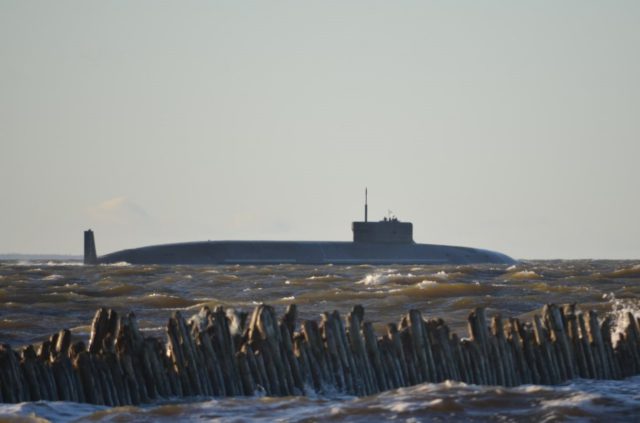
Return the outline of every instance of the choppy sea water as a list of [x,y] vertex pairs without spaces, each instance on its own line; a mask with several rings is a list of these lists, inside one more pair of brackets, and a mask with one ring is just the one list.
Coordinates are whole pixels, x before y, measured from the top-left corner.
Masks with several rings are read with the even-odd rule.
[[[527,319],[545,304],[577,302],[583,309],[595,309],[602,316],[608,313],[618,317],[628,310],[640,317],[640,261],[591,261],[528,261],[515,266],[485,265],[463,266],[308,266],[290,265],[268,266],[132,266],[125,264],[86,267],[74,262],[0,262],[0,342],[18,346],[39,342],[61,328],[69,328],[77,339],[87,340],[90,323],[97,307],[110,307],[122,312],[134,310],[146,335],[164,337],[164,328],[172,310],[182,310],[185,315],[195,313],[203,305],[222,305],[248,311],[261,302],[271,304],[281,313],[290,302],[298,304],[301,318],[318,319],[319,313],[336,309],[345,315],[356,303],[365,306],[365,319],[372,321],[379,330],[388,322],[397,322],[403,313],[412,308],[420,309],[425,317],[442,317],[460,336],[466,336],[466,317],[472,307],[485,306],[489,315],[497,313]],[[62,402],[44,402],[0,405],[0,420],[8,418],[44,419],[54,421],[175,421],[179,420],[226,421],[374,421],[383,419],[401,421],[447,421],[454,419],[469,421],[640,421],[640,376],[620,381],[575,380],[561,386],[484,387],[453,382],[420,385],[362,398],[334,395],[278,398],[258,397],[224,398],[193,398],[187,401],[165,401],[138,407],[113,408]]]

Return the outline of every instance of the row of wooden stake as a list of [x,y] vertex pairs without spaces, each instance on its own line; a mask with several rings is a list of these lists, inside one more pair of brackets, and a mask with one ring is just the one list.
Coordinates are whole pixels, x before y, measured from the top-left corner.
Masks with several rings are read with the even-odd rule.
[[113,310],[99,309],[95,316],[88,345],[81,341],[72,342],[70,331],[62,330],[36,348],[30,345],[16,351],[6,344],[0,345],[0,402],[10,403],[43,400],[62,400],[114,406],[144,403],[164,398],[198,396],[229,396],[252,395],[259,391],[272,396],[303,395],[309,392],[340,392],[360,396],[425,382],[462,381],[467,383],[510,386],[525,384],[558,384],[574,378],[618,379],[640,373],[640,322],[630,313],[615,345],[612,341],[612,317],[600,320],[595,312],[577,313],[574,305],[557,306],[550,303],[528,324],[512,318],[505,324],[499,315],[487,320],[484,308],[473,309],[468,318],[469,339],[461,339],[440,319],[425,319],[418,310],[411,310],[397,324],[388,324],[385,335],[377,336],[370,321],[364,321],[364,309],[357,305],[343,320],[337,311],[322,314],[320,322],[305,319],[298,324],[296,305],[290,306],[279,320],[272,306],[260,305],[250,315],[217,307],[212,311],[206,307],[187,321],[177,312],[168,320],[166,342],[141,335],[133,312],[121,317]]

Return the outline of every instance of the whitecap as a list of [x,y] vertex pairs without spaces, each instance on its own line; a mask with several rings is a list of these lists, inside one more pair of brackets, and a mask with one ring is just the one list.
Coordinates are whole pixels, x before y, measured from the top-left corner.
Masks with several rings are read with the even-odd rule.
[[540,404],[542,408],[551,408],[578,407],[583,407],[587,405],[591,405],[597,399],[601,398],[601,396],[589,393],[583,392],[576,392],[576,393],[565,398],[558,398],[547,400],[543,400]]
[[401,401],[397,401],[389,405],[389,410],[395,412],[399,413],[403,413],[410,410],[412,408],[412,404],[408,402]]
[[630,323],[630,315],[634,320],[640,318],[640,300],[634,299],[617,299],[613,293],[608,294],[610,295],[603,295],[603,299],[608,299],[612,309],[610,314],[613,318],[612,333],[612,341],[615,346],[620,339],[620,334],[625,332]]
[[436,273],[431,275],[431,277],[444,280],[449,279],[450,276],[446,271],[442,270]]
[[436,281],[428,280],[423,280],[416,285],[418,288],[423,289],[437,285],[437,283]]
[[537,279],[541,277],[539,274],[534,271],[530,270],[523,270],[515,272],[506,275],[510,279],[522,280],[520,279]]
[[99,265],[101,266],[114,267],[126,267],[131,266],[131,264],[125,261],[121,261],[119,262],[104,264],[105,263]]
[[396,280],[401,281],[399,280],[407,279],[416,278],[416,276],[410,273],[406,274],[396,273],[374,273],[372,274],[368,274],[362,279],[355,283],[357,284],[368,285],[379,285],[395,281]]
[[77,260],[79,261],[49,261],[45,264],[48,266],[82,266],[84,265],[83,261]]
[[59,280],[64,278],[64,276],[59,274],[51,274],[41,279],[44,281],[54,281]]

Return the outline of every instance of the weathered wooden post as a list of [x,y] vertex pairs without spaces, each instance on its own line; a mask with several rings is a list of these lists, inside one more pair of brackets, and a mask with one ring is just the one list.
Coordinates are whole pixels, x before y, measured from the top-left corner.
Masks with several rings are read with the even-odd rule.
[[53,335],[36,349],[32,346],[23,347],[19,354],[7,345],[0,345],[0,402],[55,400],[83,402],[113,406],[144,403],[161,397],[251,395],[260,390],[270,395],[301,395],[311,388],[319,392],[334,390],[350,394],[365,395],[402,386],[448,379],[480,384],[498,384],[510,386],[526,383],[557,384],[571,377],[620,378],[640,372],[640,329],[637,319],[629,313],[618,342],[613,346],[611,337],[612,317],[608,317],[600,324],[595,312],[577,313],[574,305],[557,306],[550,304],[543,308],[544,320],[537,314],[529,324],[511,318],[506,332],[500,316],[493,317],[489,328],[484,309],[474,309],[467,320],[472,340],[458,339],[441,319],[424,320],[418,310],[411,310],[401,321],[400,330],[393,324],[387,325],[387,333],[378,338],[371,323],[364,321],[364,309],[357,305],[346,319],[346,329],[337,311],[322,314],[320,325],[315,321],[303,321],[299,332],[295,332],[297,309],[290,306],[278,322],[273,308],[266,305],[256,307],[245,330],[246,313],[217,308],[212,312],[206,307],[187,322],[179,312],[174,313],[167,323],[168,351],[160,339],[145,338],[139,330],[133,312],[121,318],[113,310],[99,309],[93,320],[88,346],[81,341],[72,342],[71,332],[63,330]]

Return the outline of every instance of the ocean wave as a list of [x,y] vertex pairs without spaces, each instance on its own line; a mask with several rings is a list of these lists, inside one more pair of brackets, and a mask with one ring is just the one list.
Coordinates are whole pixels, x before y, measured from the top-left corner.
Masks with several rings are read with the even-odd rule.
[[445,271],[443,270],[441,270],[437,272],[431,275],[429,275],[433,278],[440,280],[449,280],[451,277],[451,275]]
[[127,267],[132,266],[131,263],[129,263],[125,261],[119,261],[121,262],[107,263],[101,263],[100,266],[105,267]]
[[240,278],[238,275],[232,274],[223,274],[221,275],[215,276],[215,281],[220,282],[226,282],[238,280]]
[[506,278],[512,280],[523,280],[540,279],[541,275],[531,270],[521,270],[516,272],[508,273],[505,276]]
[[331,282],[334,281],[342,280],[343,278],[337,275],[331,274],[327,274],[323,275],[313,275],[309,277],[305,278],[306,280],[323,281]]
[[109,409],[109,407],[87,404],[58,401],[54,402],[44,401],[33,402],[14,404],[0,404],[0,421],[7,422],[32,422],[36,423],[47,422],[71,422],[84,417],[89,416],[99,411]]
[[[129,295],[141,289],[138,286],[131,284],[124,283],[126,284],[120,284],[95,291],[95,296],[112,297],[117,297],[122,296]],[[88,291],[86,295],[91,295]]]
[[614,271],[608,274],[609,277],[616,278],[640,278],[640,263],[632,266],[614,270]]
[[27,267],[38,266],[57,267],[82,266],[84,265],[83,261],[79,260],[75,261],[59,261],[53,260],[23,259],[15,262],[8,261],[3,263],[11,264],[9,265],[13,266],[17,266],[22,267],[29,266]]
[[482,294],[488,294],[496,289],[490,285],[486,284],[464,283],[443,283],[432,281],[423,281],[426,283],[420,283],[401,290],[401,293],[409,297],[418,299],[423,298],[429,299],[438,298],[454,297],[475,296]]
[[37,302],[59,304],[67,302],[75,302],[84,300],[88,298],[85,294],[80,292],[72,291],[62,292],[54,291],[49,293],[41,294],[35,294],[29,297],[32,301]]
[[636,320],[640,318],[640,299],[619,299],[612,293],[608,294],[605,294],[604,298],[608,299],[611,306],[611,310],[608,314],[613,317],[612,334],[611,334],[614,345],[618,342],[620,335],[630,323],[630,318],[636,319]]
[[83,266],[84,262],[80,260],[76,260],[78,261],[47,261],[46,264],[48,266]]
[[595,411],[592,406],[596,399],[601,398],[601,396],[590,393],[580,392],[576,392],[565,397],[548,399],[541,401],[540,406],[543,409],[565,409],[569,408],[588,409],[592,409],[589,411]]
[[386,420],[409,421],[517,421],[523,419],[527,421],[633,421],[640,411],[638,396],[640,377],[635,377],[619,381],[599,381],[575,380],[563,386],[529,385],[511,388],[472,385],[459,382],[426,383],[363,397],[354,397],[338,393],[322,394],[311,392],[308,396],[292,397],[269,397],[257,392],[254,396],[231,398],[210,398],[194,397],[188,401],[162,400],[142,406],[107,407],[96,405],[46,401],[0,405],[0,420],[37,422],[48,421],[64,422],[79,421],[155,421],[171,423],[177,421],[256,421],[260,422],[283,421],[297,422],[314,421],[336,421],[365,422]]
[[424,280],[420,282],[416,285],[416,286],[421,289],[424,289],[432,287],[438,283],[438,282],[430,280]]
[[60,280],[64,278],[64,276],[60,274],[52,274],[42,278],[43,281],[53,281]]
[[406,274],[398,273],[375,273],[371,274],[367,274],[364,278],[355,283],[367,286],[373,286],[387,284],[414,284],[420,282],[422,279],[422,277],[414,275],[410,273]]
[[28,329],[32,327],[32,321],[17,320],[5,319],[0,319],[0,329],[9,330],[19,330]]
[[186,308],[194,305],[200,303],[196,300],[192,300],[180,297],[180,296],[159,293],[146,294],[143,298],[135,300],[147,306],[151,306],[155,308],[165,309],[168,308],[172,309],[177,308]]

